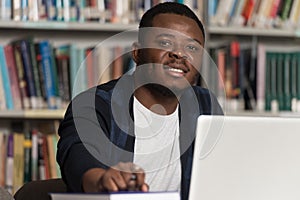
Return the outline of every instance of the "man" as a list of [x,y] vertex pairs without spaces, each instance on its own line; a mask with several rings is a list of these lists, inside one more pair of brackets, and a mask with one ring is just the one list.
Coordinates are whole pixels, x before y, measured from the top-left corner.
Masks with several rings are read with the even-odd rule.
[[180,191],[183,200],[188,198],[193,154],[193,144],[197,118],[200,114],[222,114],[222,111],[214,96],[207,90],[194,85],[199,76],[199,70],[201,66],[205,36],[203,25],[197,17],[187,6],[177,3],[168,2],[159,4],[153,7],[144,14],[140,22],[138,42],[133,44],[132,56],[137,65],[134,75],[125,75],[118,79],[96,87],[84,92],[73,99],[66,112],[64,120],[60,124],[59,132],[60,138],[58,145],[57,158],[61,168],[62,176],[70,191],[77,192],[93,192],[134,190],[143,191]]

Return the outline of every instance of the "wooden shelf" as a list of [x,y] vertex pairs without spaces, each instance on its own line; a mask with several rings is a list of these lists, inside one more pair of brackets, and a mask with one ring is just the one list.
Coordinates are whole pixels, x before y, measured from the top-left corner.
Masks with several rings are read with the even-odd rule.
[[46,110],[40,109],[42,110],[10,110],[0,111],[0,119],[8,118],[13,119],[54,119],[63,119],[65,112],[65,110],[61,109],[56,110],[52,110],[44,109]]
[[10,21],[0,21],[0,29],[18,29],[49,30],[70,31],[100,31],[119,32],[129,30],[137,30],[138,26],[138,24],[118,24],[109,23],[87,22],[66,22],[46,21],[32,22]]
[[292,38],[296,37],[300,37],[300,30],[286,29],[288,30],[282,29],[261,29],[249,27],[220,27],[214,26],[212,27],[208,27],[208,30],[209,34],[213,34],[232,35],[236,35],[255,36],[261,36],[280,37],[292,37]]
[[294,112],[284,111],[276,112],[258,111],[240,111],[232,112],[234,111],[229,111],[224,113],[226,114],[224,115],[235,116],[246,116],[269,117],[291,117],[300,118],[300,113],[298,112]]

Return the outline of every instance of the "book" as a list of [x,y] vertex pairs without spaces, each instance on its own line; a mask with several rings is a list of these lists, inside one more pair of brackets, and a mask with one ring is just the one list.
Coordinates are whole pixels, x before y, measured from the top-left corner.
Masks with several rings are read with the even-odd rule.
[[252,16],[255,4],[256,4],[256,0],[247,0],[242,12],[242,17],[243,15],[245,25],[249,24],[249,22]]
[[265,110],[265,72],[266,54],[265,44],[259,43],[257,47],[257,84],[258,86],[256,91],[257,103],[256,109],[259,111],[261,111]]
[[41,108],[47,108],[47,100],[46,87],[44,75],[43,71],[43,67],[42,58],[39,46],[39,43],[35,43],[34,46],[36,57],[36,61],[38,73],[39,81],[39,87],[41,94]]
[[5,183],[5,189],[12,194],[13,192],[14,167],[14,135],[13,133],[9,133],[7,141],[7,149],[6,166]]
[[[240,65],[239,63],[240,69],[240,75],[241,95],[243,96],[244,100],[244,109],[247,110],[253,110],[255,107],[255,86],[253,87],[251,83],[251,79],[254,79],[250,76],[253,69],[255,72],[255,66],[256,62],[254,58],[253,60],[252,53],[252,48],[251,44],[242,43],[240,47],[240,61],[239,59]],[[252,80],[255,84],[255,79],[254,81]],[[255,74],[254,77],[256,77]]]
[[48,146],[49,146],[47,139],[47,135],[46,135],[42,133],[41,132],[42,136],[41,134],[41,139],[43,140],[42,145],[42,150],[44,162],[45,178],[46,179],[50,179],[51,177],[50,167],[49,154],[49,150]]
[[216,13],[216,16],[217,24],[221,26],[225,26],[228,25],[230,17],[230,14],[232,9],[234,5],[234,0],[221,0],[223,1],[219,1]]
[[98,83],[94,80],[95,68],[96,68],[94,63],[92,62],[96,59],[94,59],[95,56],[93,51],[94,49],[94,47],[88,47],[90,48],[86,48],[86,53],[85,51],[86,56],[85,60],[86,64],[87,78],[87,87],[90,88],[96,85],[95,83]]
[[37,132],[38,138],[38,180],[45,180],[46,178],[46,173],[45,160],[44,149],[43,151],[44,147],[43,148],[44,144],[43,145],[44,141],[43,136],[40,132]]
[[55,53],[55,57],[57,69],[58,83],[58,94],[61,98],[62,103],[61,104],[62,108],[66,108],[71,99],[70,82],[70,62],[69,49],[69,45],[64,45],[66,46],[60,46],[56,48]]
[[25,39],[20,39],[22,40],[18,41],[20,44],[21,51],[21,55],[23,63],[25,78],[27,85],[26,84],[27,88],[28,94],[30,101],[31,109],[36,109],[39,107],[38,104],[38,100],[36,92],[36,87],[34,79],[33,69],[32,60],[29,42]]
[[12,10],[11,5],[12,7],[11,3],[11,0],[4,0],[0,1],[1,2],[0,9],[0,20],[11,20],[11,8]]
[[5,183],[6,167],[7,149],[8,133],[8,129],[1,129],[0,132],[0,187],[4,188],[5,187]]
[[123,192],[119,193],[101,194],[86,194],[80,193],[82,194],[76,193],[77,194],[67,193],[50,193],[50,196],[52,200],[83,200],[81,199],[88,200],[180,200],[180,196],[179,192],[145,192],[147,193],[139,192]]
[[23,185],[24,177],[24,134],[21,132],[16,132],[20,130],[15,130],[17,131],[13,131],[13,138],[14,142],[13,155],[14,159],[13,172],[13,193],[14,193]]
[[15,108],[14,107],[12,93],[10,84],[10,80],[7,66],[6,61],[4,50],[4,47],[2,46],[0,46],[0,64],[3,87],[5,96],[6,108],[10,110]]
[[57,178],[59,177],[57,173],[57,169],[56,164],[57,164],[56,159],[56,154],[55,147],[56,145],[54,137],[56,137],[56,135],[54,134],[48,134],[45,136],[47,141],[47,145],[48,151],[47,149],[48,154],[48,158],[50,176],[52,178]]
[[283,65],[283,72],[281,76],[283,76],[283,83],[282,87],[283,93],[283,106],[282,110],[287,111],[291,111],[291,103],[292,99],[291,90],[291,66],[292,52],[286,52],[285,54],[284,52]]
[[32,175],[31,174],[31,162],[32,156],[31,158],[32,152],[31,154],[32,148],[32,140],[30,131],[27,131],[27,129],[24,133],[24,166],[24,183],[30,182],[31,180]]
[[47,104],[49,109],[53,109],[57,108],[56,97],[56,85],[55,80],[56,80],[54,72],[54,64],[52,58],[52,50],[50,42],[46,40],[39,42],[39,47],[43,71],[44,82],[46,91]]
[[[5,84],[2,77],[3,76],[1,70],[0,71],[0,110],[5,110],[7,109],[6,102],[6,97],[5,93],[4,84]],[[0,68],[2,68],[1,65],[0,63]],[[1,54],[0,57],[2,57]]]
[[12,11],[11,15],[12,13],[12,19],[15,21],[20,21],[21,19],[21,0],[12,0],[11,3],[12,1],[11,13]]
[[33,38],[28,38],[27,41],[29,46],[30,54],[31,57],[30,58],[32,66],[33,72],[33,76],[35,88],[37,99],[37,107],[39,108],[43,108],[44,102],[42,101],[44,101],[42,93],[42,89],[39,72],[39,66],[38,64],[36,51],[35,44]]
[[234,12],[233,11],[232,16],[230,20],[230,25],[235,26],[240,26],[244,25],[245,21],[243,15],[242,17],[242,13],[245,3],[247,3],[247,1],[245,0],[240,0],[236,2],[236,6]]
[[74,94],[78,94],[82,92],[87,89],[88,85],[87,80],[87,71],[86,66],[85,53],[86,49],[82,47],[78,48],[77,49],[77,62],[79,66],[78,70],[76,74],[75,81],[74,79],[73,92]]
[[28,109],[30,108],[30,104],[29,97],[27,89],[27,84],[24,69],[22,60],[20,43],[16,41],[14,41],[13,44],[14,56],[16,65],[16,69],[18,77],[20,91],[22,102],[23,109]]
[[38,180],[38,174],[39,176],[38,167],[38,130],[34,128],[34,129],[31,130],[31,139],[32,143],[31,158],[31,180]]
[[113,50],[113,55],[114,59],[112,63],[112,79],[116,79],[123,75],[123,67],[124,65],[122,55],[122,51],[123,51],[121,46],[115,46],[117,47],[113,47],[112,52]]

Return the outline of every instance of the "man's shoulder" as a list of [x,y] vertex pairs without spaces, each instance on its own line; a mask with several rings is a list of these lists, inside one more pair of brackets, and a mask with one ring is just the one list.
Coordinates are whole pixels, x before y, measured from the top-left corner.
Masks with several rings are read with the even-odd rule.
[[210,95],[211,93],[211,91],[209,89],[201,87],[202,86],[193,86],[193,89],[197,95]]
[[[105,83],[103,83],[97,86],[97,90],[100,90],[108,92],[111,91],[117,87],[118,87],[119,89],[120,85],[126,87],[124,88],[129,87],[125,85],[130,84],[132,84],[132,76],[130,75],[124,75],[120,77],[121,78],[111,80]],[[124,84],[125,83],[127,84]]]
[[115,80],[111,80],[105,83],[103,83],[97,86],[97,90],[100,90],[108,92],[112,90],[115,86],[117,82],[119,79],[113,79]]

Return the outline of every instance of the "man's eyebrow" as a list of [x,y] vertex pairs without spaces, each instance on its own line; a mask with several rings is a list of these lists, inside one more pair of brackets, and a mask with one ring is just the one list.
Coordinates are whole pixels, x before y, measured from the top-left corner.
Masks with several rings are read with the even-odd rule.
[[162,33],[156,36],[157,38],[162,37],[170,37],[175,38],[175,36],[171,34],[166,33]]
[[[162,33],[158,35],[157,34],[156,38],[165,37],[170,37],[175,38],[175,36],[171,34],[166,33]],[[187,38],[187,41],[191,42],[195,42],[194,41],[198,43],[200,43],[198,44],[202,46],[203,44],[202,45],[201,41],[197,40],[199,39]]]
[[194,41],[198,43],[200,44],[198,45],[202,45],[200,46],[204,45],[201,43],[202,42],[197,39],[188,38],[188,40],[193,42]]

